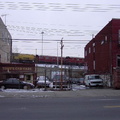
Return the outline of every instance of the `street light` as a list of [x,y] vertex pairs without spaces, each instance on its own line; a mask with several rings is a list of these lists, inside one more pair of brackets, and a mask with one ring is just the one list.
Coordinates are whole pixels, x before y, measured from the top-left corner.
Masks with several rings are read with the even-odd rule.
[[63,37],[61,40],[61,79],[60,77],[61,81],[61,91],[63,88],[63,75],[62,74],[63,70],[62,66],[63,64],[63,46],[64,48],[63,41]]
[[43,36],[44,32],[42,30],[41,35],[42,33],[42,44],[41,51],[41,55],[43,55]]

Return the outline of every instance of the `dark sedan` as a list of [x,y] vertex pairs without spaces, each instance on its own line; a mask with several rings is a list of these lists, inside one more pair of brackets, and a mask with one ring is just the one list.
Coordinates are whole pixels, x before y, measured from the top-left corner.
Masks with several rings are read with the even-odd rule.
[[34,85],[31,83],[18,80],[20,79],[14,78],[10,78],[6,80],[0,82],[0,88],[3,89],[11,88],[18,89],[30,89],[34,88]]

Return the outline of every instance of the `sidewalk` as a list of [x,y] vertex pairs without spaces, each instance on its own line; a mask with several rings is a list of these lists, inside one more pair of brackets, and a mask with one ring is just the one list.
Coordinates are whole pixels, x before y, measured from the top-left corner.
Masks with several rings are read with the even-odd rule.
[[8,97],[12,98],[10,97],[23,98],[42,98],[53,97],[51,98],[58,97],[69,97],[67,98],[72,97],[100,97],[104,96],[102,97],[115,96],[120,96],[120,90],[108,89],[82,89],[84,90],[68,91],[49,91],[33,90],[27,90],[29,91],[25,90],[27,91],[23,90],[16,90],[18,91],[12,90],[6,90],[0,91],[0,98],[5,97],[10,98]]

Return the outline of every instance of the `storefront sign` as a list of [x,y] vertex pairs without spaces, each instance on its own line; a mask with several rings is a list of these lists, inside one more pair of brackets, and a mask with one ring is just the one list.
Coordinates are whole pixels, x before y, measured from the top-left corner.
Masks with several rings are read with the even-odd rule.
[[32,69],[32,67],[2,67],[3,71],[31,71]]

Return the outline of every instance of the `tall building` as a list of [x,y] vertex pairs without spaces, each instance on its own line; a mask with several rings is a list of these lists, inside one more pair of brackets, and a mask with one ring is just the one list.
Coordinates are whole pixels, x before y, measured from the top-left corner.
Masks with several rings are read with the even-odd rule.
[[96,73],[94,74],[99,74],[105,78],[106,78],[107,81],[106,81],[111,87],[113,80],[112,82],[112,78],[111,80],[113,73],[114,69],[120,67],[120,19],[113,19],[95,36],[85,47],[85,62],[87,70],[87,74],[91,74]]
[[12,38],[7,28],[7,27],[3,22],[1,18],[0,19],[0,63],[10,63],[11,62],[12,52]]

